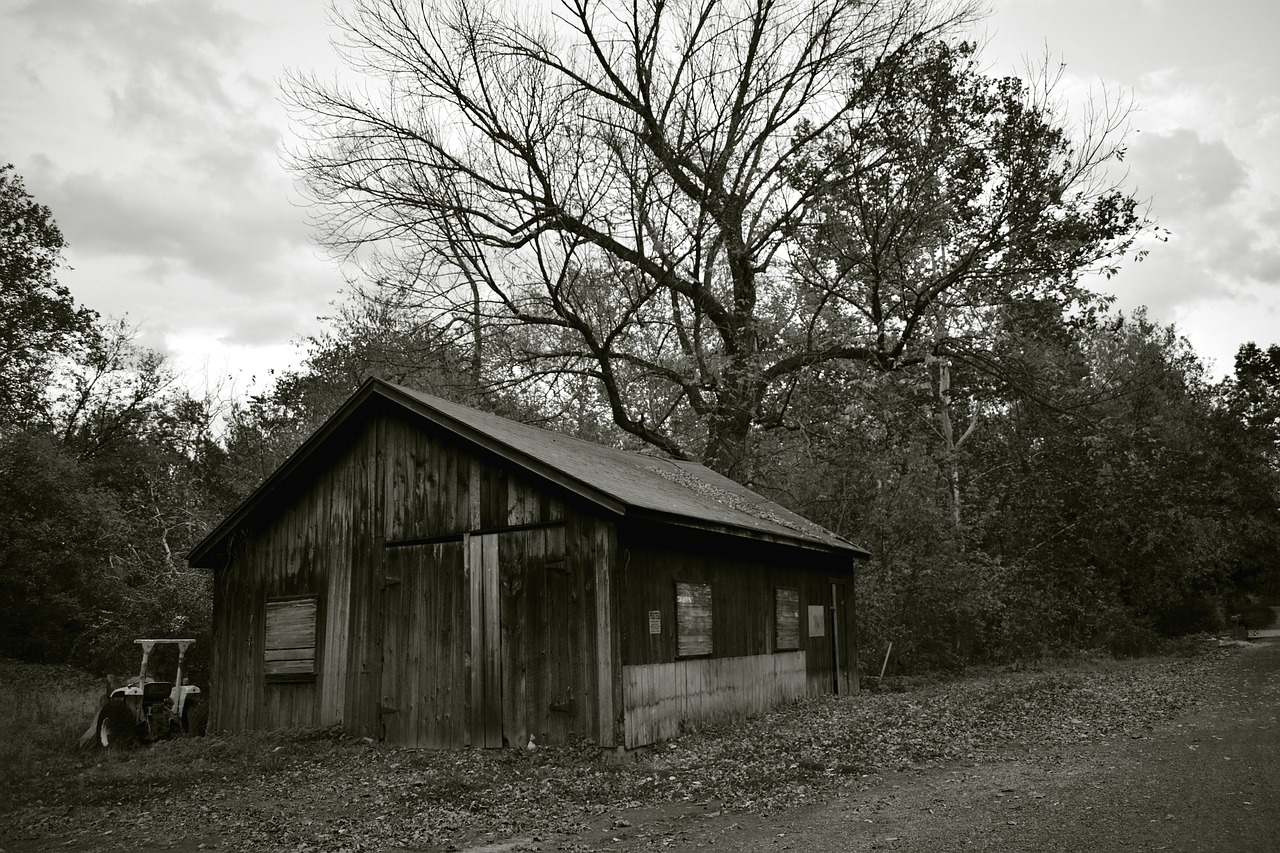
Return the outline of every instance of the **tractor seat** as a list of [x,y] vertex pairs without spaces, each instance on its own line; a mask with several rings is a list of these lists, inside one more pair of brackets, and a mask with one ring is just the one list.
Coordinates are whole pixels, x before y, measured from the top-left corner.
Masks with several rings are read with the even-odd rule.
[[149,704],[161,702],[168,698],[173,689],[173,682],[149,682],[144,685],[143,690],[143,704]]

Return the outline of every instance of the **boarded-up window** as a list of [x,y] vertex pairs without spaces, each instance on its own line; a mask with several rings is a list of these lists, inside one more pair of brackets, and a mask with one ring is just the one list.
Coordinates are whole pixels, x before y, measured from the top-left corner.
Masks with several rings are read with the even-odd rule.
[[264,656],[264,674],[269,681],[312,681],[315,675],[317,597],[310,596],[274,599],[268,600],[266,606]]
[[677,656],[684,657],[710,655],[713,649],[712,642],[712,594],[710,584],[676,582],[676,593]]
[[808,633],[811,638],[822,637],[826,635],[826,608],[822,605],[810,605],[808,608]]
[[800,614],[799,593],[797,589],[777,588],[775,592],[775,650],[795,650],[800,648]]

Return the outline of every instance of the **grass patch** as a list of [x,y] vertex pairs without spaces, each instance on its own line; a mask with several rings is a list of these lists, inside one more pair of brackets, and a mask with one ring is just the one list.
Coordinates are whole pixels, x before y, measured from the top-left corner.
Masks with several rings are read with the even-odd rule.
[[107,681],[68,667],[25,664],[0,658],[0,765],[16,767],[51,751],[72,747],[94,719],[102,697],[107,691]]
[[0,658],[0,768],[0,809],[53,803],[72,808],[125,803],[143,803],[159,794],[201,782],[211,774],[228,781],[277,771],[288,764],[291,744],[325,739],[321,733],[295,732],[270,738],[260,735],[233,737],[174,738],[146,747],[104,750],[93,743],[81,749],[78,745],[81,736],[95,720],[108,686],[108,679],[95,677],[73,668],[28,664]]

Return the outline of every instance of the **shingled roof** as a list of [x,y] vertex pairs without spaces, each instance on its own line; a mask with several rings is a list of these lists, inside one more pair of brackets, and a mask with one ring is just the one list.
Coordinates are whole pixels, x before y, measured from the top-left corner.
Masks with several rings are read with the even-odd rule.
[[221,543],[320,449],[344,423],[358,416],[374,399],[392,403],[458,436],[464,443],[484,449],[533,474],[553,482],[614,514],[789,544],[824,551],[848,552],[857,556],[868,556],[863,549],[702,465],[624,451],[510,420],[378,379],[371,379],[313,436],[220,525],[192,550],[188,558],[193,565],[205,565]]

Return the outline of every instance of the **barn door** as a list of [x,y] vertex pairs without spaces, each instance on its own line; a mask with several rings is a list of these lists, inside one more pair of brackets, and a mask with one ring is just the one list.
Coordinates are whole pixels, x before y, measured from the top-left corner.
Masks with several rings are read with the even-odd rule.
[[404,746],[453,747],[466,745],[468,734],[467,690],[468,665],[466,643],[469,635],[467,586],[462,541],[392,548],[387,551],[382,589],[382,616],[383,634],[380,707],[381,735],[389,742]]
[[486,747],[526,746],[532,736],[536,742],[563,741],[568,728],[564,715],[572,714],[572,675],[575,669],[570,640],[575,622],[570,614],[571,584],[564,556],[564,527],[559,525],[466,537],[467,572],[470,584],[471,744]]

